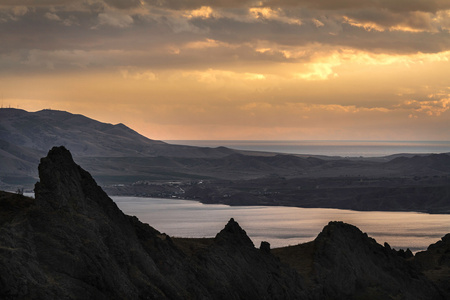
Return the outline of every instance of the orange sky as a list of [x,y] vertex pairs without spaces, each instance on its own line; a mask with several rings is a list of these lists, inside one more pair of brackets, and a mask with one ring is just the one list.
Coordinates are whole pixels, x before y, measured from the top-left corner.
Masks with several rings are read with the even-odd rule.
[[450,140],[450,1],[436,0],[361,0],[341,1],[283,0],[259,1],[103,0],[76,1],[54,0],[31,1],[27,0],[0,0],[0,91],[3,105],[33,111],[49,108],[78,113],[109,123],[123,123],[150,138],[163,140],[182,139],[331,140]]

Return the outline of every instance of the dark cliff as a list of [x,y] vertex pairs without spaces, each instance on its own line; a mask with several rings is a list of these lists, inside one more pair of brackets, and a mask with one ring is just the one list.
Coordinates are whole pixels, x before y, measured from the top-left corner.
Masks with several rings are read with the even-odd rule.
[[416,254],[415,260],[426,275],[429,278],[447,295],[448,299],[450,299],[450,234],[447,234],[439,241],[433,244],[428,247],[427,251],[423,251]]
[[396,251],[390,248],[388,244],[381,246],[376,241],[360,231],[357,227],[340,222],[330,222],[323,230],[314,241],[316,249],[313,260],[315,269],[313,277],[328,299],[350,299],[354,298],[365,299],[439,299],[442,297],[431,282],[416,268],[412,262],[406,260]]
[[239,224],[232,219],[214,239],[174,239],[141,222],[135,217],[124,215],[97,184],[90,175],[74,162],[70,153],[63,147],[52,149],[39,165],[40,180],[35,187],[35,200],[17,195],[0,195],[0,299],[327,299],[355,299],[359,297],[375,299],[445,299],[445,289],[439,282],[431,280],[421,272],[436,267],[433,259],[422,259],[422,264],[385,246],[381,246],[353,226],[332,221],[313,242],[292,247],[271,250],[268,244],[264,242],[258,250]]

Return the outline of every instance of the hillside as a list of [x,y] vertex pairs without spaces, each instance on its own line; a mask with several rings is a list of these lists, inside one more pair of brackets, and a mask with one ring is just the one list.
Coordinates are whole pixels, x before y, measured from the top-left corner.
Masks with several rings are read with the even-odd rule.
[[[0,180],[9,185],[20,184],[30,187],[37,179],[36,167],[40,159],[52,146],[64,146],[70,149],[75,157],[107,157],[111,159],[121,157],[158,157],[156,156],[197,158],[212,157],[222,157],[234,152],[223,147],[213,149],[213,148],[172,145],[159,141],[149,139],[143,136],[122,124],[113,125],[100,122],[83,116],[62,111],[48,110],[33,112],[3,107],[0,111],[0,163],[2,167],[0,171]],[[125,174],[126,167],[115,164],[115,167],[122,168],[121,173]],[[108,167],[104,167],[106,173],[108,173]]]
[[[14,194],[0,193],[0,268],[0,298],[5,299],[447,299],[450,295],[444,284],[439,284],[448,277],[448,261],[440,259],[448,248],[447,238],[419,255],[419,261],[408,251],[395,251],[387,245],[382,246],[352,225],[331,221],[313,242],[290,247],[273,249],[263,241],[258,249],[235,220],[231,219],[214,239],[177,239],[170,237],[133,217],[123,214],[116,205],[102,190],[88,172],[79,167],[64,147],[52,149],[39,165],[39,181],[35,188],[35,200]],[[445,272],[433,272],[436,258]]]
[[45,110],[34,112],[28,112],[23,110],[7,108],[1,108],[0,113],[0,139],[16,146],[46,153],[53,145],[61,145],[72,149],[74,157],[125,157],[158,156],[181,157],[220,157],[231,154],[231,150],[222,147],[214,148],[173,145],[160,141],[148,139],[123,124],[114,125],[100,122],[84,116],[63,111]]

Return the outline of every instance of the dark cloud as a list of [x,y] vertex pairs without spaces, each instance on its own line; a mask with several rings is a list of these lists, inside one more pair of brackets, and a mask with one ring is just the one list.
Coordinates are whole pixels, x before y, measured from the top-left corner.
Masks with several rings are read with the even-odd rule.
[[386,0],[379,0],[376,7],[381,8],[387,8],[392,11],[397,12],[410,12],[419,11],[426,12],[435,13],[440,10],[450,9],[450,2],[446,0],[398,0],[394,1]]
[[287,11],[292,10],[299,9],[303,10],[302,15],[306,11],[311,16],[332,16],[335,18],[350,18],[361,23],[360,25],[370,27],[369,21],[377,30],[388,30],[401,28],[413,30],[436,31],[440,30],[439,24],[436,24],[436,16],[438,12],[450,9],[450,1],[442,0],[398,0],[394,1],[388,0],[371,0],[367,1],[353,0],[335,1],[331,0],[325,1],[301,0],[269,0],[265,5],[274,8],[280,7]]
[[231,8],[254,7],[300,7],[324,10],[350,10],[370,8],[384,9],[396,12],[408,12],[412,11],[435,12],[445,9],[450,9],[450,2],[446,0],[319,0],[269,0],[265,1],[243,0],[194,0],[190,1],[180,0],[143,0],[150,5],[178,10],[183,9],[195,9],[204,6],[209,6],[215,8]]
[[68,5],[73,6],[79,5],[90,6],[96,3],[105,3],[113,8],[126,9],[137,7],[144,3],[151,6],[176,10],[195,9],[205,6],[216,8],[238,8],[261,7],[286,8],[291,7],[302,7],[308,9],[313,9],[333,11],[338,10],[345,12],[355,10],[373,8],[383,10],[387,10],[398,13],[419,11],[426,12],[435,13],[440,10],[450,9],[450,1],[446,0],[344,0],[269,0],[265,1],[245,0],[193,0],[191,1],[179,0],[94,0],[90,1],[76,0],[1,0],[0,6],[26,6],[30,7],[49,6],[64,6]]
[[[11,2],[23,5],[37,1],[18,0],[14,1],[2,1],[0,8],[0,35],[2,39],[0,46],[0,67],[5,71],[13,68],[16,61],[16,68],[71,68],[116,67],[124,65],[133,65],[159,69],[184,67],[188,68],[250,64],[261,62],[274,63],[278,62],[289,63],[307,62],[315,51],[350,49],[389,54],[434,53],[450,50],[450,36],[448,29],[444,30],[433,15],[423,11],[444,8],[447,2],[441,1],[412,1],[408,10],[388,4],[385,9],[381,0],[365,1],[356,0],[340,1],[273,0],[268,2],[272,7],[265,16],[263,10],[253,15],[248,9],[257,2],[251,1],[209,1],[145,0],[147,4],[142,6],[139,0],[70,1],[45,0],[39,2],[41,6],[11,6]],[[204,5],[213,6],[212,15],[204,17],[192,15],[189,11]],[[186,48],[186,44],[209,40],[218,42],[216,46],[200,48]],[[290,51],[295,52],[298,47],[302,52],[309,48],[303,56],[285,54]],[[52,58],[59,50],[58,61],[52,64]],[[259,51],[263,47],[271,48],[266,51]],[[48,63],[38,63],[39,58]],[[101,59],[102,55],[110,59]],[[277,9],[275,4],[283,8]],[[45,55],[45,51],[53,55]]]
[[197,9],[203,6],[207,6],[215,8],[238,8],[256,6],[260,3],[260,1],[248,0],[212,0],[214,1],[206,0],[194,0],[190,1],[180,0],[143,0],[147,3],[152,6],[161,7],[177,10],[188,10]]
[[41,0],[37,1],[33,0],[3,0],[0,2],[0,6],[27,6],[31,7],[50,6],[60,6],[67,5],[75,3],[80,3],[84,1],[78,0]]
[[127,9],[137,7],[141,5],[141,2],[138,0],[104,0],[106,4],[107,4],[112,7],[114,7],[120,9]]
[[440,10],[450,9],[450,2],[446,0],[363,0],[323,0],[319,1],[313,0],[270,0],[265,3],[265,5],[273,7],[298,6],[323,10],[345,10],[343,11],[371,8],[384,9],[396,12],[406,12],[417,11],[430,12],[434,13]]
[[0,9],[3,5],[3,7],[25,6],[26,7],[46,7],[56,9],[81,9],[79,8],[89,9],[108,6],[113,8],[122,9],[128,9],[137,7],[141,5],[141,0],[96,0],[92,1],[74,0],[41,0],[37,1],[31,0],[2,0],[0,3]]
[[[433,19],[433,15],[421,12],[406,12],[401,14],[385,10],[367,9],[349,12],[344,17],[353,21],[359,22],[361,27],[366,26],[371,29],[379,30],[401,29],[413,31],[437,31],[438,29],[433,27],[435,24]],[[373,28],[370,27],[372,23]]]

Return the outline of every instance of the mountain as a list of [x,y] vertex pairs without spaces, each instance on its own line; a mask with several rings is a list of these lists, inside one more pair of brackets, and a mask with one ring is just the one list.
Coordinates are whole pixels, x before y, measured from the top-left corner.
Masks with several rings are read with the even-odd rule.
[[[35,187],[35,200],[19,195],[0,192],[0,299],[448,299],[450,293],[435,282],[443,281],[449,273],[436,273],[432,279],[423,274],[423,270],[435,267],[432,262],[423,267],[417,263],[411,253],[392,250],[388,245],[382,246],[352,225],[331,221],[313,242],[274,250],[264,241],[258,249],[235,220],[231,219],[214,239],[192,239],[172,238],[131,216],[125,215],[97,184],[90,174],[75,163],[69,151],[62,147],[55,147],[41,161],[39,167],[40,180]],[[432,256],[437,255],[441,246],[434,246]]]
[[[234,152],[224,147],[214,148],[173,145],[158,141],[149,139],[143,136],[122,124],[113,125],[100,122],[83,116],[62,111],[46,110],[35,112],[9,108],[1,108],[0,113],[0,163],[2,167],[0,171],[0,180],[8,184],[16,184],[29,185],[37,179],[36,167],[40,159],[52,146],[65,146],[71,149],[75,157],[107,157],[111,159],[122,157],[158,157],[156,156],[198,158],[223,157]],[[120,174],[124,174],[127,167],[123,167]],[[108,167],[104,168],[106,173],[108,173]]]
[[216,148],[198,147],[167,144],[163,142],[146,138],[123,124],[114,125],[100,122],[84,116],[63,111],[45,110],[34,112],[28,112],[23,110],[7,108],[1,108],[0,113],[0,139],[14,145],[37,151],[44,152],[56,145],[60,145],[70,148],[75,157],[143,157],[155,156],[184,157],[222,157],[233,152],[223,147]]
[[152,150],[148,147],[165,144],[162,142],[150,140],[121,124],[114,125],[102,123],[88,118],[84,116],[71,114],[63,111],[45,110],[34,112],[27,112],[23,110],[11,109],[0,109],[1,124],[0,131],[0,139],[16,145],[30,149],[41,151],[45,151],[56,145],[63,145],[73,150],[74,156],[102,156],[145,155]]

